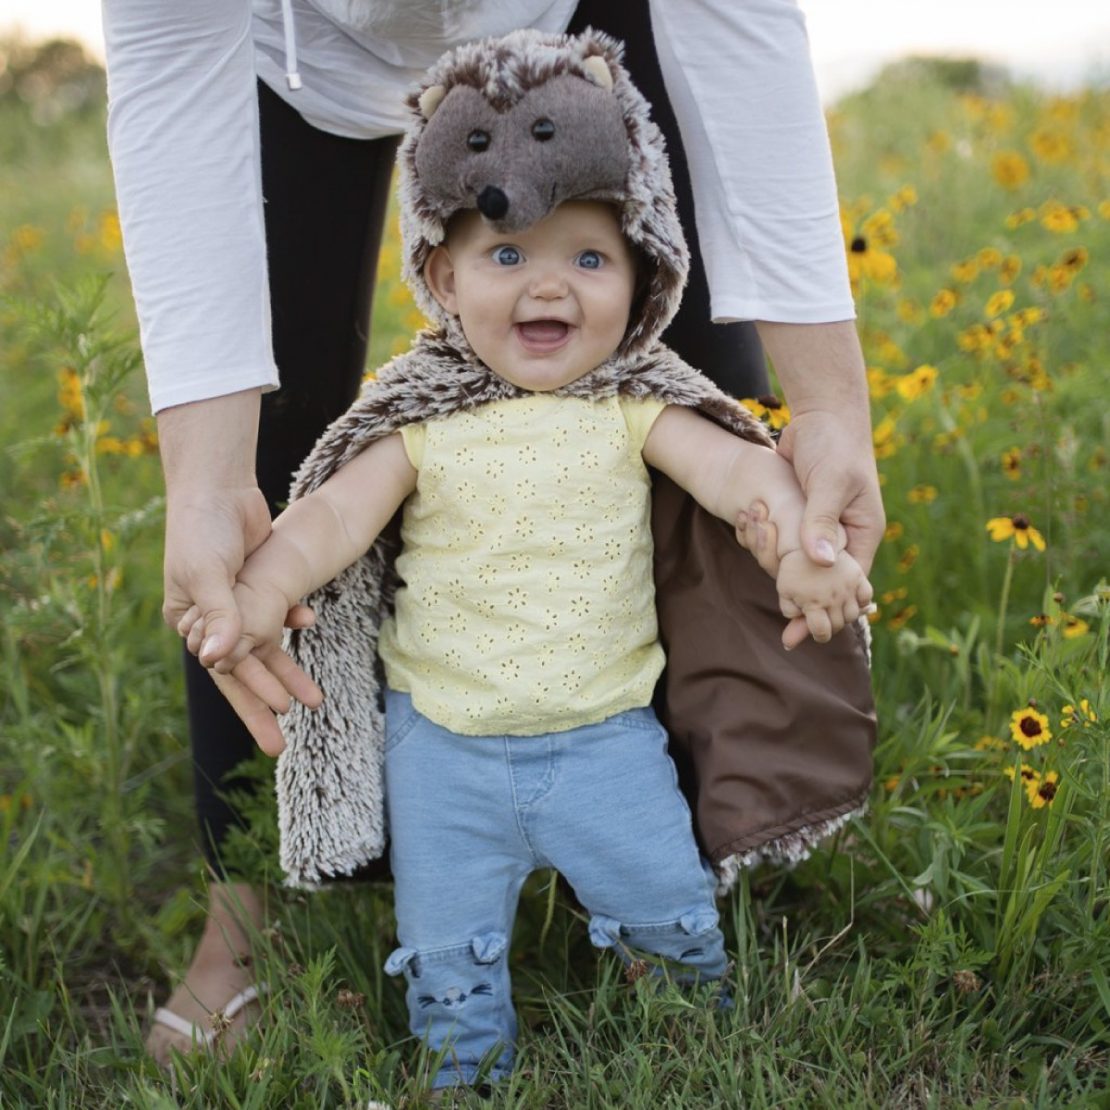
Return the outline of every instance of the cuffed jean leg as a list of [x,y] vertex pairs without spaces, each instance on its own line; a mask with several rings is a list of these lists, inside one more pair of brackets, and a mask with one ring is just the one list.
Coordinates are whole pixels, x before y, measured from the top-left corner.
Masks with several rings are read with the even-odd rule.
[[386,972],[405,975],[411,1030],[434,1050],[447,1052],[430,1085],[434,1088],[473,1083],[491,1056],[495,1057],[486,1074],[492,1081],[506,1076],[512,1065],[517,1023],[511,1002],[507,952],[521,886],[535,863],[515,821],[503,738],[458,736],[419,715],[406,694],[387,692],[385,782],[399,947],[387,960]]
[[619,714],[602,723],[557,736],[567,739],[558,756],[558,774],[550,791],[529,813],[535,846],[564,874],[591,915],[590,938],[597,947],[612,947],[626,961],[640,951],[661,957],[680,978],[708,981],[722,977],[728,964],[714,900],[715,878],[697,849],[690,810],[678,786],[676,770],[666,750],[667,735],[650,708]]

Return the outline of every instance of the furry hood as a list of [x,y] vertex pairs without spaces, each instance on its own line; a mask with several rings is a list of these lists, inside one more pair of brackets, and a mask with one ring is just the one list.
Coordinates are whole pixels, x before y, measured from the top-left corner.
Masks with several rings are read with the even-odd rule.
[[622,66],[623,44],[592,29],[574,37],[524,30],[460,47],[441,58],[406,102],[413,117],[398,154],[404,275],[426,317],[449,333],[458,330],[456,321],[441,308],[424,281],[423,268],[431,249],[444,240],[448,219],[459,211],[476,208],[493,228],[510,233],[535,224],[565,200],[603,200],[617,206],[623,233],[640,254],[646,277],[617,356],[638,355],[650,349],[677,311],[688,271],[688,252],[678,218],[662,135],[650,117],[650,108]]

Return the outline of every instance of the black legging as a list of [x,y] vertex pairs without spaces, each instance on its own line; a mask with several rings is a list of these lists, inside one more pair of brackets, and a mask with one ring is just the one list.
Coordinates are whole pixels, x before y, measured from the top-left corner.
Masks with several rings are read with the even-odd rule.
[[[315,129],[265,85],[259,84],[262,172],[274,348],[282,389],[263,396],[257,460],[258,481],[274,514],[287,499],[291,476],[326,426],[355,399],[365,364],[373,288],[397,139],[357,140],[342,138]],[[767,378],[758,338],[750,324],[710,325],[708,286],[695,239],[692,195],[676,123],[666,98],[650,34],[646,2],[618,5],[582,0],[569,30],[575,32],[591,25],[625,40],[627,70],[653,107],[653,114],[668,143],[681,221],[691,245],[692,267],[682,306],[663,338],[678,354],[736,396],[766,394]],[[231,772],[255,750],[252,738],[195,658],[184,652],[189,725],[194,759],[196,805],[205,856],[219,870],[219,846],[238,816],[220,794],[248,786]]]

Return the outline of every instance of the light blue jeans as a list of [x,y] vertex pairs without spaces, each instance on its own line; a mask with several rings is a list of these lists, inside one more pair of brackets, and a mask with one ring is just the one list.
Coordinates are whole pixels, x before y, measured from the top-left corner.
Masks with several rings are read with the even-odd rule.
[[638,950],[681,965],[686,977],[704,982],[722,977],[727,961],[714,903],[714,875],[698,854],[689,810],[667,751],[667,735],[650,708],[633,709],[593,725],[537,736],[461,736],[435,724],[416,711],[408,694],[386,691],[385,781],[399,946],[387,959],[386,972],[406,975],[410,1028],[433,1049],[448,1049],[432,1087],[474,1083],[483,1059],[496,1058],[487,1078],[500,1079],[511,1069],[516,1030],[507,963],[508,945],[521,887],[533,869],[559,869],[591,915],[588,935],[595,946],[612,948],[627,962]]

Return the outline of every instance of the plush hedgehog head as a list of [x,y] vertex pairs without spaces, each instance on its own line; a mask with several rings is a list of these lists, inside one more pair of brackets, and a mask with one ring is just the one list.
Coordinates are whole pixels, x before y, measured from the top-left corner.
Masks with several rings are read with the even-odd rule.
[[431,250],[444,240],[448,220],[459,211],[475,208],[492,227],[508,233],[532,226],[565,200],[600,200],[616,205],[623,233],[639,252],[644,272],[644,293],[638,298],[617,356],[639,355],[652,345],[677,310],[688,267],[688,255],[678,219],[662,136],[650,118],[648,105],[621,65],[623,46],[608,36],[590,29],[575,37],[526,30],[464,46],[443,56],[407,101],[414,117],[399,151],[405,277],[426,315],[446,328],[452,321],[425,284],[422,270]]

